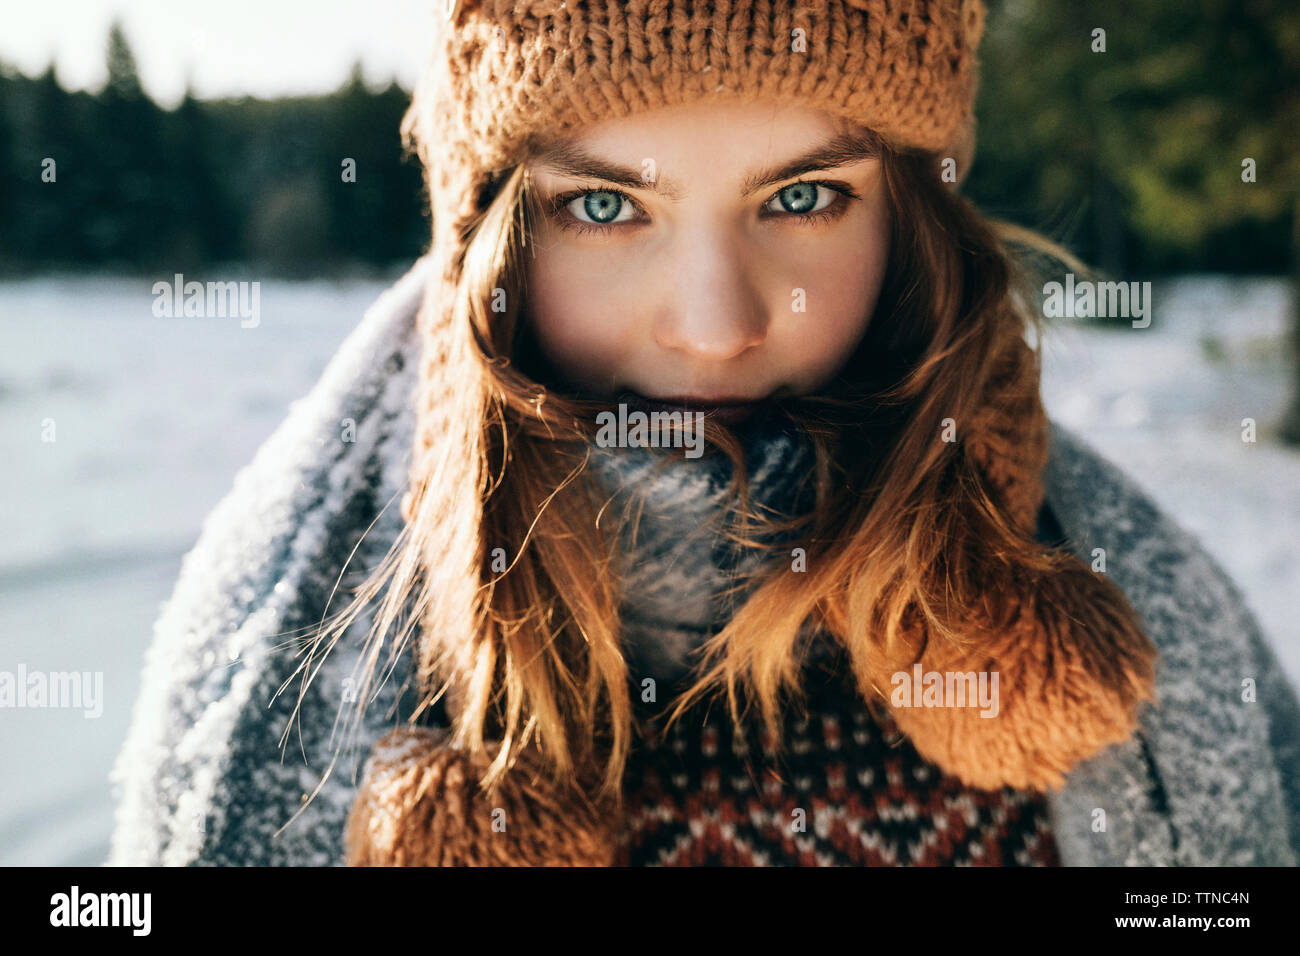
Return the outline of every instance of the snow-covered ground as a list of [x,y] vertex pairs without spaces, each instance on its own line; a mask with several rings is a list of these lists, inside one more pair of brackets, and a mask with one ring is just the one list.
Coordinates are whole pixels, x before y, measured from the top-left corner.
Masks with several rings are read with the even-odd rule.
[[[1279,444],[1275,436],[1291,391],[1286,335],[1291,295],[1285,282],[1204,276],[1186,278],[1153,287],[1155,315],[1150,328],[1082,329],[1058,323],[1044,335],[1044,400],[1052,418],[1074,428],[1139,482],[1160,506],[1196,536],[1238,582],[1293,681],[1300,682],[1300,454]],[[1254,420],[1257,441],[1243,441],[1245,419]]]
[[[106,857],[113,808],[106,775],[125,735],[151,625],[204,518],[295,400],[309,388],[384,282],[263,282],[259,326],[243,329],[238,318],[154,318],[151,280],[51,279],[0,283],[0,434],[5,439],[0,498],[5,503],[0,544],[0,671],[77,671],[103,674],[102,715],[87,719],[79,709],[0,709],[0,864],[98,864]],[[1154,288],[1155,318],[1150,329],[1088,330],[1057,324],[1046,337],[1045,399],[1051,416],[1076,429],[1138,480],[1169,513],[1200,538],[1241,585],[1293,680],[1300,682],[1300,541],[1300,454],[1278,447],[1270,431],[1286,404],[1288,382],[1283,339],[1290,293],[1282,282],[1193,277]],[[1256,419],[1259,442],[1241,441],[1242,418]]]
[[0,709],[0,864],[101,864],[107,855],[113,808],[107,775],[126,732],[152,625],[204,518],[296,400],[310,388],[335,350],[385,284],[373,282],[262,282],[259,324],[247,329],[235,318],[155,318],[151,280],[95,278],[0,282],[0,428],[5,456],[0,481],[3,522],[0,537],[0,671],[103,673],[102,715],[90,718],[72,709]]

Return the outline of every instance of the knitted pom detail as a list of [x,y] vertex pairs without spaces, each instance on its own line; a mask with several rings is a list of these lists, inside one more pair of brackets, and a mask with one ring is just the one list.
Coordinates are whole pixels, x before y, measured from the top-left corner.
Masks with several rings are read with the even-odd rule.
[[393,730],[375,745],[366,762],[363,781],[348,817],[346,832],[346,859],[349,866],[611,866],[615,847],[607,817],[581,798],[560,793],[547,784],[540,759],[528,748],[491,797],[479,791],[479,774],[463,753],[448,746],[449,734],[443,729],[412,727]]
[[[932,636],[918,662],[922,685],[917,686],[914,656],[922,641],[918,627],[894,653],[875,652],[866,680],[890,694],[890,716],[920,754],[971,786],[992,790],[1007,787],[1042,790],[1062,787],[1068,770],[1108,746],[1126,741],[1137,727],[1140,704],[1154,699],[1156,647],[1118,613],[1123,598],[1111,584],[1081,565],[1076,573],[1062,573],[1029,583],[1014,601],[1015,611],[1006,626],[971,635],[963,646]],[[988,707],[976,702],[977,683],[967,683],[966,706],[947,699],[957,680],[968,674],[977,679],[985,671]],[[933,689],[943,695],[927,700],[927,681]],[[901,672],[908,681],[893,680]]]

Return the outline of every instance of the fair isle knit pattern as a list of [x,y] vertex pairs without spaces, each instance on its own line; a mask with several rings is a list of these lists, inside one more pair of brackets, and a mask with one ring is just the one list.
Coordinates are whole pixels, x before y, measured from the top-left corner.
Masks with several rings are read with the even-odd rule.
[[971,788],[922,758],[897,730],[886,710],[874,717],[856,688],[846,660],[820,641],[805,670],[808,711],[788,721],[781,753],[760,727],[733,728],[724,708],[707,716],[702,704],[665,733],[660,729],[663,706],[639,703],[638,721],[644,740],[632,753],[624,777],[626,812],[618,838],[617,866],[850,866],[1060,866],[1059,854],[1051,833],[1048,803],[1044,795],[1003,788],[995,792]]

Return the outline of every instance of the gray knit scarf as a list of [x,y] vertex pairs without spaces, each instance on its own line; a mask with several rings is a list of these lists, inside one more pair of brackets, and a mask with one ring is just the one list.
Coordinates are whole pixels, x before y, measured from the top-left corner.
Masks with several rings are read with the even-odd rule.
[[[619,540],[624,571],[620,609],[625,651],[632,676],[671,684],[682,680],[699,658],[691,653],[722,628],[752,589],[746,581],[786,537],[774,533],[758,539],[762,546],[742,547],[717,532],[718,521],[734,529],[738,519],[738,499],[728,502],[727,487],[734,469],[729,458],[721,452],[694,459],[681,457],[681,453],[657,448],[603,447],[591,442],[591,475],[611,501],[605,513],[620,521]],[[761,515],[807,515],[815,499],[810,473],[814,455],[806,432],[777,415],[764,415],[735,429],[744,447],[751,508]],[[657,473],[653,470],[665,455],[674,458]],[[723,593],[738,582],[740,589],[732,594]]]

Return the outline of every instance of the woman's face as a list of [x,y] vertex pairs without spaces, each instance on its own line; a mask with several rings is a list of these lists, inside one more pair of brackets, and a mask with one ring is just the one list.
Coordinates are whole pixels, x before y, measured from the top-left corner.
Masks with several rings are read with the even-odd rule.
[[534,232],[533,254],[526,257],[526,310],[545,357],[570,384],[602,399],[628,393],[697,406],[814,392],[836,376],[860,340],[876,306],[888,255],[889,217],[880,159],[853,126],[823,112],[795,106],[726,102],[662,109],[594,124],[555,142],[528,164],[535,190],[547,213]]

